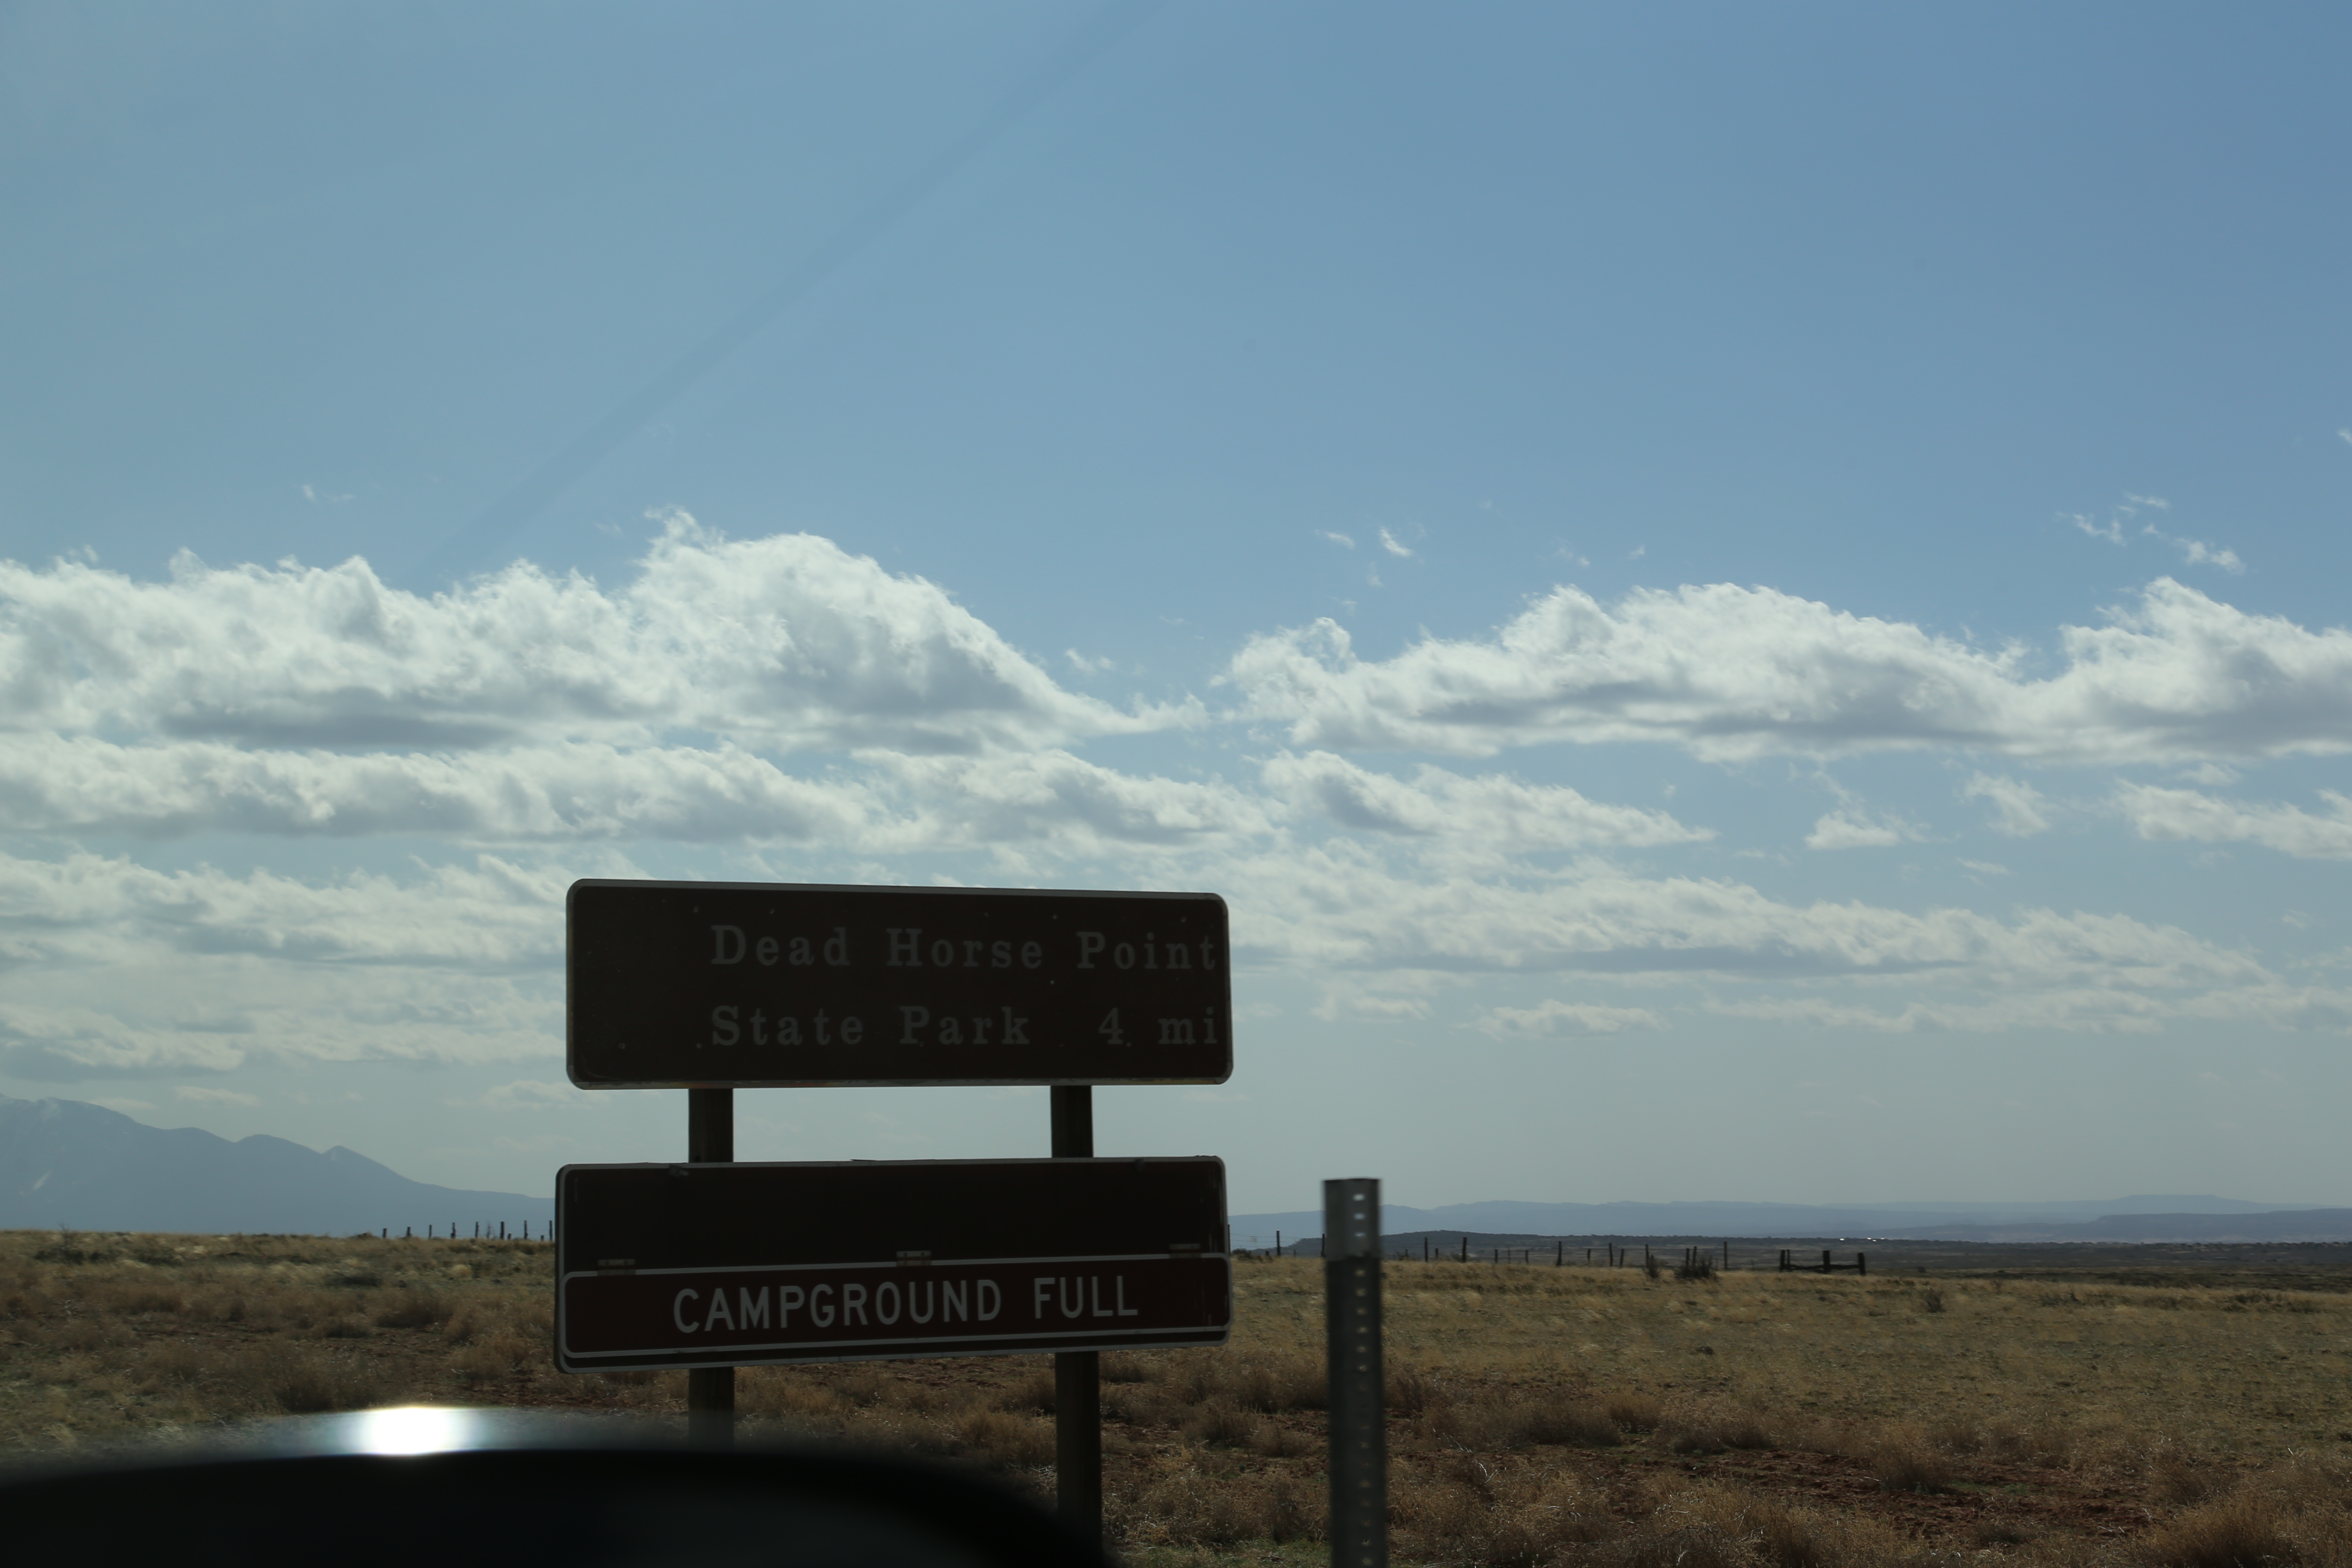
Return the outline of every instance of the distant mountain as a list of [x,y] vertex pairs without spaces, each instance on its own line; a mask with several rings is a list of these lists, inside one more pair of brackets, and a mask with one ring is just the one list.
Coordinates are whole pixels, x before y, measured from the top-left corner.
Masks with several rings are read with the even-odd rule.
[[[2016,1204],[1908,1203],[1845,1206],[1727,1202],[1564,1204],[1492,1201],[1426,1208],[1383,1205],[1383,1235],[1436,1232],[1495,1235],[1826,1238],[1872,1237],[1883,1238],[2016,1240],[2352,1240],[2352,1209],[2300,1208],[2207,1196],[2136,1196],[2117,1199]],[[1232,1215],[1234,1246],[1262,1247],[1319,1236],[1324,1226],[1319,1210]]]
[[2224,1213],[2126,1213],[2078,1224],[1940,1225],[1880,1233],[1894,1239],[2007,1242],[2178,1242],[2244,1243],[2337,1242],[2352,1240],[2352,1207]]
[[414,1228],[508,1225],[512,1235],[527,1223],[538,1236],[552,1218],[552,1199],[452,1189],[414,1181],[340,1145],[322,1152],[278,1138],[257,1134],[234,1142],[197,1129],[158,1129],[98,1105],[62,1100],[24,1100],[0,1095],[0,1228],[328,1234]]

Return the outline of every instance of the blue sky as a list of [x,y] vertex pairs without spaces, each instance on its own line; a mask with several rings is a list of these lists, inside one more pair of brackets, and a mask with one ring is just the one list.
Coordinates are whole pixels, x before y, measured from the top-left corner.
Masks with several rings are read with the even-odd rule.
[[[97,1099],[150,1121],[354,1146],[424,1180],[543,1193],[562,1161],[674,1157],[683,1097],[578,1093],[562,1082],[561,890],[581,874],[1211,889],[1230,900],[1241,959],[1236,1076],[1222,1089],[1102,1090],[1105,1150],[1225,1155],[1240,1210],[1305,1207],[1324,1175],[1380,1174],[1393,1201],[2053,1198],[2162,1191],[2351,1203],[2335,1123],[2347,1089],[2352,644],[2342,599],[2352,470],[2352,219],[2340,199],[2352,24],[2335,7],[1007,5],[13,6],[0,22],[0,1093]],[[838,1091],[741,1096],[747,1158],[1043,1153],[1043,1091]]]

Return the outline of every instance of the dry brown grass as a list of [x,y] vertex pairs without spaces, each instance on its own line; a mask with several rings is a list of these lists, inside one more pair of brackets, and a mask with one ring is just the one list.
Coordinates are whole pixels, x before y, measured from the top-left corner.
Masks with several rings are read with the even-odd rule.
[[[2352,1297],[2273,1290],[1958,1280],[1924,1284],[1731,1272],[1690,1280],[1626,1269],[1406,1263],[1390,1268],[1391,1531],[1400,1563],[1836,1568],[1988,1561],[2055,1568],[2221,1568],[2232,1564],[2346,1568],[2352,1542]],[[432,1401],[669,1414],[682,1410],[684,1377],[675,1373],[559,1376],[547,1360],[551,1258],[544,1244],[0,1234],[0,1447],[48,1448],[279,1413]],[[1319,1562],[1323,1552],[1321,1275],[1311,1259],[1243,1265],[1234,1343],[1223,1351],[1115,1352],[1103,1359],[1107,1508],[1129,1560],[1147,1564]],[[1046,1358],[1024,1357],[743,1370],[738,1405],[749,1429],[894,1447],[984,1465],[1043,1493],[1052,1489],[1054,1383]]]

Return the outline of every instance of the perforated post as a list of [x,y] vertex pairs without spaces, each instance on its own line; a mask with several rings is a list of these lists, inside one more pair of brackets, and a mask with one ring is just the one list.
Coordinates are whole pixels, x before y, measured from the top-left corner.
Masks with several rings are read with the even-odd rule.
[[1334,1568],[1385,1568],[1388,1559],[1380,1238],[1380,1184],[1377,1179],[1360,1178],[1325,1182],[1328,1420],[1329,1533]]

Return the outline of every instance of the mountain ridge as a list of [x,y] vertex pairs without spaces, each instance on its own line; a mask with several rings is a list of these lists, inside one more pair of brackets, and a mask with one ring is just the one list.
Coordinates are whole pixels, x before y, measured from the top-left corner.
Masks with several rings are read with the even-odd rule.
[[553,1198],[449,1188],[414,1181],[341,1144],[322,1152],[265,1133],[233,1142],[197,1128],[163,1129],[87,1101],[0,1098],[0,1229],[57,1228],[167,1232],[346,1234],[393,1228],[505,1224],[542,1229],[552,1218]]

